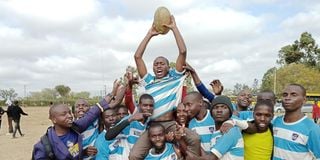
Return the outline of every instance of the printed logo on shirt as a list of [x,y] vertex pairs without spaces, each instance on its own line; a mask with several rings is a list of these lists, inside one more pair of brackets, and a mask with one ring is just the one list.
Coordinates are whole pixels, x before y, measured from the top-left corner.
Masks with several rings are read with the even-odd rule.
[[176,155],[174,154],[171,155],[171,160],[176,160]]
[[212,133],[214,133],[214,127],[209,127],[209,131]]
[[69,153],[74,157],[78,156],[79,154],[79,147],[78,143],[74,145],[68,149]]
[[136,136],[140,136],[141,134],[142,133],[138,131],[134,131],[133,134]]
[[71,147],[74,146],[74,143],[71,141],[67,141],[67,142],[66,144],[69,149]]
[[292,136],[292,140],[294,141],[300,136],[296,133],[293,133]]
[[120,140],[121,139],[118,139],[114,142],[113,147],[116,148],[119,146]]

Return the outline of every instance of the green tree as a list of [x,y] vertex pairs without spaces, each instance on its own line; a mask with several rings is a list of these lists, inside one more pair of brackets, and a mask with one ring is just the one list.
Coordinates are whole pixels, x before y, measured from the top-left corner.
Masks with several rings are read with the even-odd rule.
[[248,85],[244,84],[237,83],[234,85],[233,94],[236,95],[242,90],[247,89],[252,90]]
[[274,80],[277,68],[275,67],[268,69],[266,73],[264,75],[262,79],[262,84],[260,90],[273,90],[274,88]]
[[279,54],[278,53],[279,59],[276,61],[280,64],[284,64],[299,63],[304,64],[308,66],[315,67],[319,69],[320,69],[320,50],[318,46],[310,33],[306,32],[302,33],[299,40],[294,41],[294,43],[290,45],[285,46],[280,49]]
[[6,90],[8,89],[1,89],[0,92],[0,97],[4,99],[4,100],[8,99],[12,100],[16,98],[18,95],[13,88],[9,88],[11,89]]
[[71,98],[76,100],[77,99],[81,98],[88,99],[89,99],[90,95],[90,93],[86,91],[83,91],[79,92],[71,92],[70,95]]
[[58,85],[56,86],[55,87],[55,88],[61,97],[66,100],[66,99],[69,94],[71,90],[71,88],[67,86],[63,85]]
[[[274,68],[269,69],[265,74],[263,78],[262,83],[261,89],[267,89],[272,90],[276,89],[275,92],[279,97],[281,93],[285,86],[291,83],[297,83],[303,85],[307,90],[307,92],[314,92],[319,93],[320,91],[320,84],[319,86],[320,78],[320,73],[317,69],[309,67],[305,65],[301,64],[297,64],[293,63],[294,64],[286,65],[278,69],[274,73]],[[276,86],[273,85],[276,84]]]
[[49,88],[45,88],[43,89],[39,92],[30,92],[30,94],[29,99],[38,100],[55,100],[57,98],[58,94],[57,90]]

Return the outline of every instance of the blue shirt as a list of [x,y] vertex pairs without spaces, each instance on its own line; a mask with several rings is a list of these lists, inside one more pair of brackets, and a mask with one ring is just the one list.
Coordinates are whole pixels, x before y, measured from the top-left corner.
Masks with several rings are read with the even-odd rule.
[[206,152],[210,152],[211,144],[211,139],[212,135],[215,130],[215,124],[214,120],[211,115],[209,110],[207,110],[207,112],[205,116],[202,120],[199,121],[195,118],[192,119],[189,123],[189,129],[196,132],[200,137],[201,142],[201,146]]
[[219,130],[214,132],[212,136],[211,143],[211,152],[215,155],[220,159],[228,159],[232,160],[239,159],[243,159],[244,155],[244,145],[242,135],[240,129],[237,127],[232,127],[227,133],[222,135],[220,131]]
[[176,154],[172,144],[170,143],[165,143],[165,148],[163,152],[164,153],[158,154],[153,154],[151,153],[152,149],[150,149],[149,153],[145,158],[145,160],[177,160],[178,158]]
[[313,155],[318,159],[320,159],[320,127],[316,125],[313,121],[309,119],[305,116],[301,119],[296,122],[288,123],[284,122],[284,116],[281,116],[274,119],[273,122],[274,144],[274,158],[272,158],[276,160],[283,159],[297,159],[305,160],[309,159],[312,160]]
[[147,93],[151,95],[154,99],[155,101],[154,106],[154,110],[151,119],[155,119],[175,109],[177,105],[181,102],[182,94],[183,83],[186,76],[181,73],[180,73],[175,70],[169,70],[169,72],[167,76],[163,78],[159,79],[157,79],[149,73],[144,76],[143,79],[145,83],[145,89]]

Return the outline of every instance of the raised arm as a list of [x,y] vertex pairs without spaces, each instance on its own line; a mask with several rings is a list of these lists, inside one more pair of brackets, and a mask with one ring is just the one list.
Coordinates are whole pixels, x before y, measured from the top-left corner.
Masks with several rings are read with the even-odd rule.
[[153,24],[152,26],[149,30],[147,34],[139,45],[135,53],[134,57],[136,64],[139,75],[142,79],[147,73],[147,69],[145,64],[142,58],[147,45],[152,37],[157,35],[159,34],[155,29]]
[[214,99],[215,95],[213,94],[204,86],[196,72],[194,68],[192,68],[187,62],[186,66],[184,66],[185,69],[190,72],[191,75],[196,87],[197,87],[197,89],[201,94],[201,95],[207,99],[211,102]]
[[176,69],[178,72],[182,72],[184,68],[182,67],[185,66],[186,62],[187,51],[185,43],[182,36],[179,31],[178,26],[177,28],[174,16],[171,16],[171,24],[165,26],[171,29],[173,33],[176,40],[177,45],[179,50],[179,54],[177,59],[176,62]]

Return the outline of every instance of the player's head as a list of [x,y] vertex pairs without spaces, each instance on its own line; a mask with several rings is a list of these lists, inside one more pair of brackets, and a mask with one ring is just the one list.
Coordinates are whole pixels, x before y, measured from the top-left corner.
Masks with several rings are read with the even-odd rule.
[[222,123],[227,120],[232,116],[233,110],[232,104],[230,98],[226,96],[217,96],[212,102],[212,106],[210,110],[210,112],[214,119],[216,123]]
[[149,127],[148,129],[148,133],[149,139],[152,145],[156,150],[160,150],[164,148],[165,146],[165,129],[161,124],[157,123],[152,123]]
[[84,116],[84,115],[90,108],[88,101],[82,98],[78,99],[75,103],[75,112],[74,114],[75,118],[80,118]]
[[194,92],[189,92],[183,99],[183,103],[186,108],[187,114],[188,112],[188,117],[191,119],[198,115],[200,111],[202,108],[203,103],[202,96],[199,92],[193,91]]
[[270,124],[272,119],[273,119],[274,108],[274,104],[269,100],[261,100],[257,102],[254,108],[254,109],[253,113],[255,126],[257,127],[258,131],[259,132],[263,132],[267,130]]
[[139,101],[139,109],[141,113],[151,113],[152,115],[154,108],[154,100],[152,96],[148,94],[144,94],[140,96]]
[[160,56],[156,58],[153,63],[153,71],[155,75],[156,78],[159,79],[164,77],[167,76],[168,73],[170,68],[168,59],[162,56]]
[[57,127],[61,128],[66,129],[71,127],[73,122],[73,117],[70,108],[65,104],[57,104],[50,107],[49,112],[49,119],[51,120],[55,127]]

